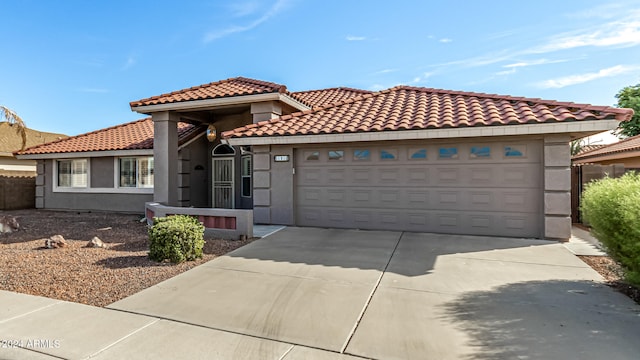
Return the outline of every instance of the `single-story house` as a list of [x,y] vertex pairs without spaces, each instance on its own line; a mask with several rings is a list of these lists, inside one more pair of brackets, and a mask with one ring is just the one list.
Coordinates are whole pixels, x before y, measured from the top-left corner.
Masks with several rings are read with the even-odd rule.
[[[17,126],[8,122],[0,122],[0,174],[7,175],[16,175],[21,176],[26,175],[35,176],[36,172],[36,160],[18,159],[14,156],[14,152],[22,149],[22,138],[16,130]],[[66,135],[44,132],[26,128],[26,141],[25,148],[31,147],[42,144],[61,139],[66,138]]]
[[622,140],[616,143],[589,149],[579,153],[572,158],[573,164],[594,164],[605,165],[620,164],[624,165],[625,170],[636,170],[640,171],[640,135],[636,135]]
[[557,239],[570,238],[570,140],[613,129],[622,121],[632,118],[633,110],[501,95],[401,86],[377,92],[342,87],[290,93],[284,85],[237,77],[131,102],[131,109],[150,118],[20,151],[18,158],[38,160],[37,206],[41,208],[125,211],[143,211],[146,201],[177,207],[252,209],[254,223],[347,228],[397,230]]

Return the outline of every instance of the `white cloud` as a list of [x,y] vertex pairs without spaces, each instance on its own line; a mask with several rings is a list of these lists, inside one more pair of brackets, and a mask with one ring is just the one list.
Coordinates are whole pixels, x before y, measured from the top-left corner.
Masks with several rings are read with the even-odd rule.
[[366,40],[366,37],[362,36],[357,36],[349,35],[344,38],[348,41],[362,41]]
[[568,59],[550,60],[542,58],[543,59],[539,59],[527,61],[522,61],[505,65],[502,67],[507,68],[515,68],[532,66],[548,64],[559,63],[570,61]]
[[544,45],[530,49],[529,53],[545,53],[550,52],[590,46],[597,47],[606,47],[617,46],[626,47],[640,45],[640,22],[637,18],[616,21],[603,24],[592,29],[561,34],[553,37]]
[[377,71],[373,73],[374,75],[377,74],[384,74],[389,73],[396,72],[399,70],[397,69],[382,69],[384,70]]
[[234,25],[222,30],[213,31],[206,34],[204,38],[204,42],[206,43],[237,33],[248,31],[253,29],[275,16],[285,8],[288,3],[288,0],[277,0],[275,4],[261,17],[246,25],[238,26],[240,25]]
[[444,43],[449,43],[453,41],[452,39],[448,38],[443,38],[439,40],[439,42]]
[[227,7],[232,13],[233,17],[242,17],[250,15],[254,13],[259,10],[259,4],[255,1],[249,1],[245,2],[234,2]]
[[587,73],[575,75],[571,75],[547,80],[537,83],[537,86],[543,88],[562,88],[568,86],[579,84],[602,78],[611,77],[639,70],[640,69],[640,65],[618,65],[600,70],[597,72]]

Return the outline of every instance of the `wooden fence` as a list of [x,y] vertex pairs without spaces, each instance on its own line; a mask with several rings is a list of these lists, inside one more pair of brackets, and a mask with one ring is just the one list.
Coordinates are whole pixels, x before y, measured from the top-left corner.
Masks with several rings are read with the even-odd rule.
[[602,165],[594,164],[586,164],[584,165],[572,165],[571,186],[571,214],[573,223],[582,223],[582,221],[579,209],[582,192],[585,185],[594,180],[602,179],[606,176],[614,178],[620,177],[626,172],[623,164]]

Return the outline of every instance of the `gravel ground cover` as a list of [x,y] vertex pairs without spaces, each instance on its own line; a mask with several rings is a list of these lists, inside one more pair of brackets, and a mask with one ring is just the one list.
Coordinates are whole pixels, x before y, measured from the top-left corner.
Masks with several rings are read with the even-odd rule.
[[[12,215],[17,217],[21,227],[19,231],[9,234],[0,235],[0,289],[102,307],[131,295],[253,241],[231,241],[216,239],[206,239],[203,259],[177,264],[154,262],[148,258],[148,240],[146,223],[140,222],[141,216],[108,213],[62,212],[43,210],[20,210],[11,212],[0,211],[0,215]],[[44,248],[45,240],[54,235],[62,235],[67,243],[66,247],[55,249]],[[107,248],[87,248],[87,244],[96,235],[106,244]]]

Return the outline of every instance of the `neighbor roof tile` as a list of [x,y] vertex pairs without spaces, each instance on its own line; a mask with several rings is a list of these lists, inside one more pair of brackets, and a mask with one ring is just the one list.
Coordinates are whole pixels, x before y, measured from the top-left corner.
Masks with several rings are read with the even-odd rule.
[[611,144],[592,149],[589,151],[580,152],[580,153],[572,158],[575,161],[583,162],[594,161],[599,157],[604,156],[625,152],[640,151],[640,135],[635,135],[637,136],[627,138],[616,143]]
[[183,102],[187,101],[202,100],[245,95],[250,95],[266,93],[287,93],[286,86],[270,82],[241,77],[236,77],[194,87],[131,102],[129,106],[133,107]]
[[402,86],[370,94],[365,94],[333,104],[315,108],[311,111],[300,112],[223,133],[223,137],[249,137],[344,133],[461,127],[486,126],[554,122],[608,119],[626,120],[631,118],[633,110],[625,109],[499,95]]
[[[21,155],[83,152],[96,151],[130,150],[149,149],[153,149],[154,124],[151,118],[143,119],[96,131],[71,137],[41,145],[36,146],[15,153]],[[180,122],[178,125],[179,141],[181,144],[190,139],[205,129],[189,124]]]

